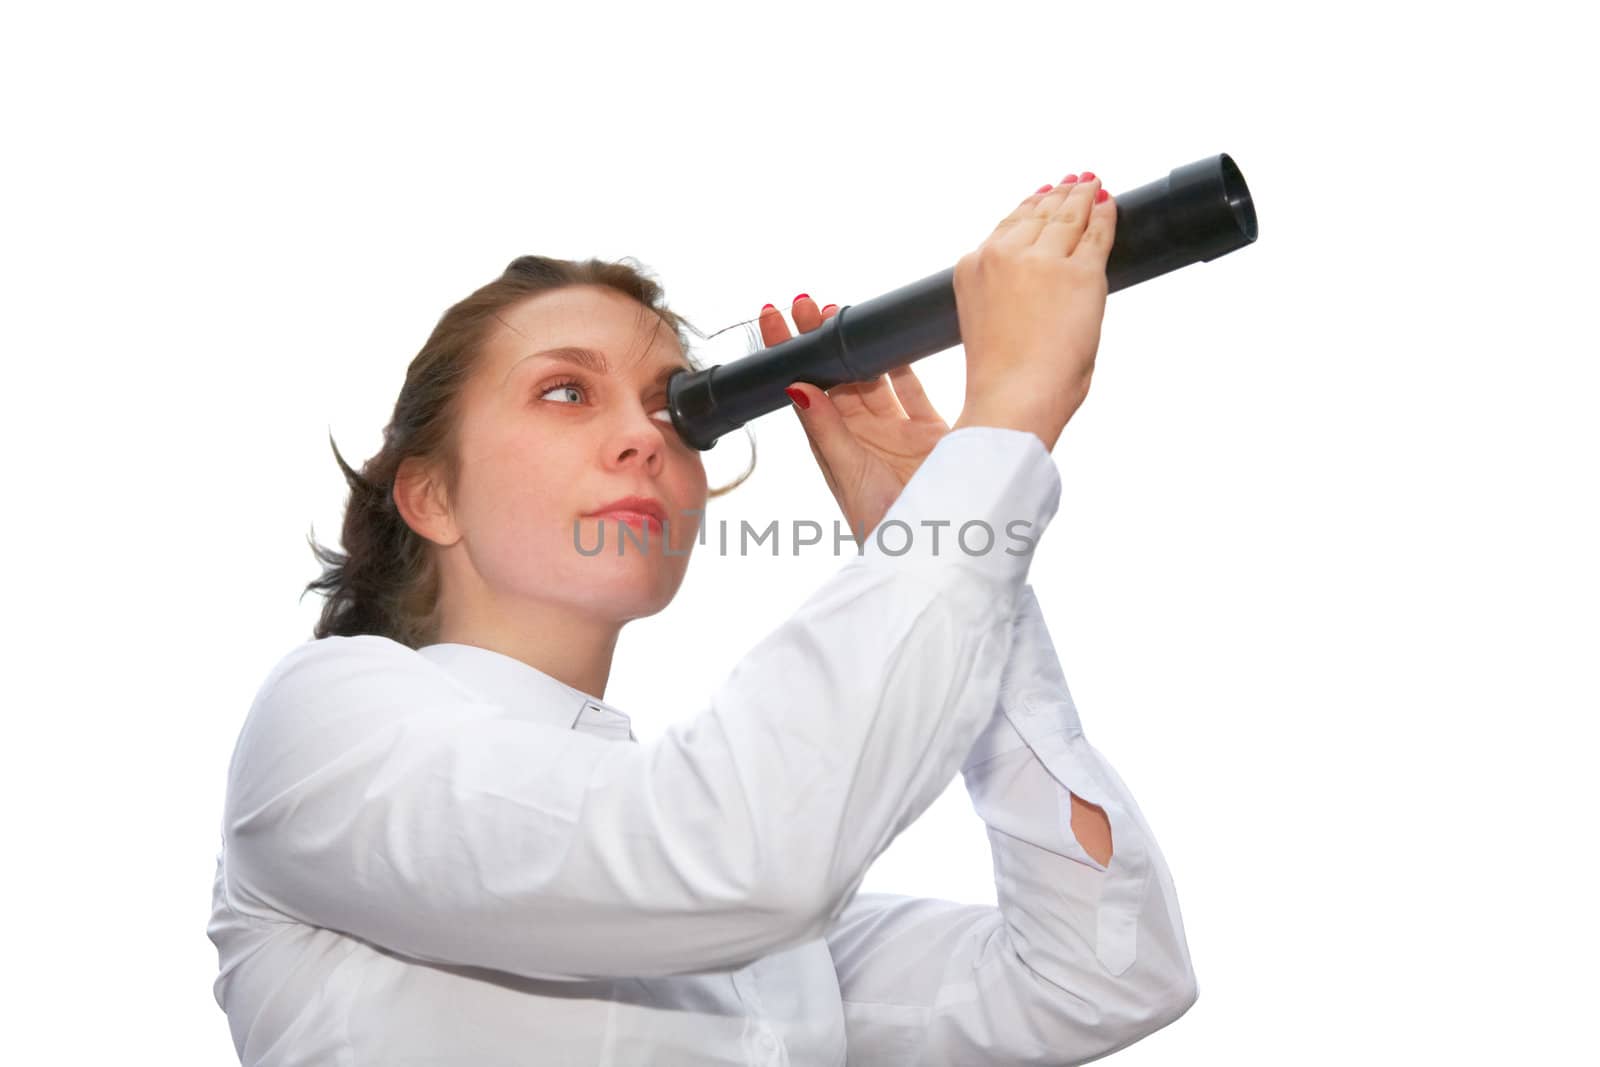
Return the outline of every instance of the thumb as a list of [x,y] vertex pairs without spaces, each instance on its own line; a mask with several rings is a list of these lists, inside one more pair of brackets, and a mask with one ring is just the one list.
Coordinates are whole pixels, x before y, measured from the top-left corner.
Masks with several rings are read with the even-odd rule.
[[825,391],[811,384],[795,382],[785,389],[805,432],[824,457],[833,458],[837,449],[847,441],[853,442],[853,438],[845,424],[843,417]]

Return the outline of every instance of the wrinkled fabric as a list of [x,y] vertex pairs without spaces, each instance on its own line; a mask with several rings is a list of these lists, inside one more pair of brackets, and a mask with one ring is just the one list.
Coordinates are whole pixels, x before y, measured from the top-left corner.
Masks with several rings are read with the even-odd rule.
[[[248,712],[230,765],[208,933],[220,956],[214,989],[243,1065],[816,1064],[1066,1064],[1098,1057],[1173,1021],[1195,1000],[1196,987],[1171,876],[1129,789],[1085,737],[1026,572],[1036,543],[1060,504],[1060,474],[1035,434],[969,426],[944,436],[885,515],[913,533],[867,544],[793,614],[743,656],[700,711],[641,746],[624,711],[504,654],[459,643],[413,649],[379,636],[329,637],[296,646],[269,672]],[[870,863],[960,775],[989,833],[999,907],[857,891]],[[1070,829],[1071,793],[1104,809],[1113,831],[1110,864],[1094,861]],[[992,550],[972,555],[955,545],[955,531],[977,519],[995,531]]]

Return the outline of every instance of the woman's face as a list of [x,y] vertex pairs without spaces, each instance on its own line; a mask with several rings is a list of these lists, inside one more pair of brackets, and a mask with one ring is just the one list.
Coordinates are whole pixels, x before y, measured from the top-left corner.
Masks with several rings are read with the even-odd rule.
[[[503,311],[464,393],[459,426],[460,472],[450,511],[461,550],[446,568],[445,583],[456,579],[464,557],[471,569],[466,582],[495,602],[495,610],[514,614],[523,601],[562,604],[587,615],[619,622],[650,615],[666,606],[682,582],[708,493],[701,453],[678,438],[666,409],[666,376],[689,366],[677,338],[655,313],[613,289],[585,284],[541,294]],[[586,516],[626,495],[658,500],[667,516],[665,533],[649,525],[623,530],[618,518]],[[588,348],[602,359],[606,368],[586,367],[546,352],[564,347]]]

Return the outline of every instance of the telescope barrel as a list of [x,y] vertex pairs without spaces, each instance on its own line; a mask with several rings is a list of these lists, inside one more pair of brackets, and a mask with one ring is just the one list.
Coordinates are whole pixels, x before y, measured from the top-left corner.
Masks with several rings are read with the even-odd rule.
[[[668,381],[668,407],[677,432],[696,449],[710,449],[720,436],[788,403],[784,388],[793,381],[805,381],[825,390],[846,382],[871,380],[891,369],[961,344],[953,266],[862,303],[844,306],[818,328],[736,360],[697,371],[680,371]],[[1173,169],[1167,176],[1117,196],[1117,221],[1114,243],[1107,262],[1108,291],[1113,292],[1197,262],[1210,261],[1255,241],[1258,232],[1253,203],[1240,170],[1228,155],[1221,154]]]

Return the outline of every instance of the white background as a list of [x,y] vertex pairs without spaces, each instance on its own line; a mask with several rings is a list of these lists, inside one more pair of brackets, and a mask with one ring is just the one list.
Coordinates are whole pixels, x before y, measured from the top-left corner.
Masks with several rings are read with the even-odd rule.
[[[1256,245],[1111,295],[1091,394],[1054,448],[1065,493],[1031,572],[1087,731],[1134,790],[1175,875],[1202,996],[1185,1018],[1114,1057],[1116,1063],[1592,1062],[1596,935],[1593,871],[1597,564],[1594,85],[1588,41],[1555,5],[1062,3],[724,6],[52,5],[3,17],[3,278],[7,585],[3,801],[9,1062],[233,1063],[206,933],[226,765],[254,689],[317,616],[308,533],[335,544],[344,495],[327,436],[355,463],[374,451],[408,363],[443,310],[521,255],[636,257],[664,282],[671,304],[708,332],[808,291],[820,302],[859,302],[950,265],[1037,185],[1091,168],[1117,193],[1223,151],[1243,168],[1261,221]],[[694,711],[738,657],[842,563],[815,549],[792,558],[697,556],[672,607],[625,630],[606,698],[632,712],[642,740]],[[987,840],[959,781],[874,866],[864,887],[994,903]],[[761,450],[752,481],[711,505],[710,520],[833,519],[838,513],[790,411],[751,424]],[[963,394],[958,348],[916,365],[935,402],[953,422]],[[706,455],[713,486],[743,470],[748,443],[737,433]]]

